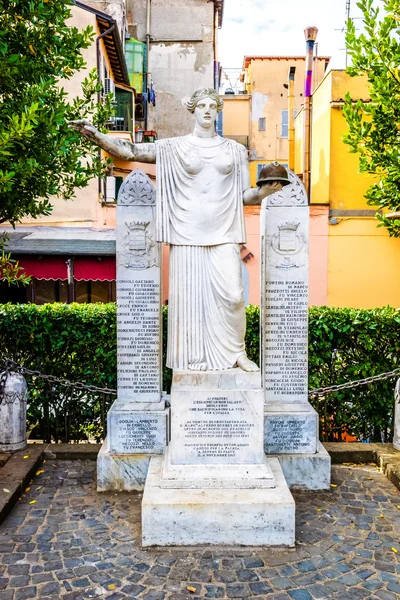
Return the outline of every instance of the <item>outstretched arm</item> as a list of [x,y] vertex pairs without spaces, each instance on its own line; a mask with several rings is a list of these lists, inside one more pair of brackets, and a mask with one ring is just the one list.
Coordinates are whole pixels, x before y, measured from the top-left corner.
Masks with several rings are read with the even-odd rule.
[[70,127],[80,133],[89,140],[113,156],[124,160],[135,161],[146,163],[156,163],[156,149],[155,144],[151,143],[134,144],[130,141],[117,138],[100,133],[92,123],[85,119],[70,122]]
[[248,161],[247,150],[243,147],[240,148],[241,158],[242,175],[243,195],[243,201],[244,205],[260,205],[265,197],[278,191],[282,188],[281,184],[277,182],[273,182],[269,184],[266,184],[260,187],[252,188],[250,182],[250,177]]

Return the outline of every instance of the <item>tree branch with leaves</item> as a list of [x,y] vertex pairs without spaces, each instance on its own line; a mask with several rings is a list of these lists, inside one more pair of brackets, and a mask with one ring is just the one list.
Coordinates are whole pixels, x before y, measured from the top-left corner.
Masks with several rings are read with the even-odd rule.
[[350,146],[350,152],[359,153],[359,171],[374,176],[375,180],[366,193],[367,203],[381,211],[376,214],[380,227],[386,227],[391,236],[400,238],[400,69],[400,0],[360,0],[357,4],[363,14],[363,32],[358,35],[353,20],[347,21],[346,42],[347,49],[352,62],[346,71],[353,77],[364,75],[368,78],[370,99],[352,99],[350,93],[346,95],[343,113],[349,128],[344,137],[344,142]]
[[102,161],[96,149],[67,125],[70,120],[89,117],[98,127],[104,124],[114,112],[111,94],[97,104],[97,93],[101,90],[95,69],[83,81],[81,97],[70,100],[61,83],[86,66],[80,51],[89,47],[94,41],[95,33],[90,26],[80,31],[66,22],[71,16],[72,0],[12,0],[0,0],[0,223],[9,222],[13,225],[25,217],[37,217],[52,213],[51,198],[56,196],[68,199],[73,198],[76,188],[84,188],[91,178],[102,175],[109,161]]

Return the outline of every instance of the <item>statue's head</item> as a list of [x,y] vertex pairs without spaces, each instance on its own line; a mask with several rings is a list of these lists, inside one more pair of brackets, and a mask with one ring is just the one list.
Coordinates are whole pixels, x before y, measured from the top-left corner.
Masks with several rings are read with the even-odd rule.
[[219,96],[215,89],[211,88],[200,88],[193,93],[191,97],[182,99],[182,103],[190,112],[194,114],[198,123],[201,127],[208,128],[213,126],[217,116],[217,113],[222,111],[223,107],[223,101]]

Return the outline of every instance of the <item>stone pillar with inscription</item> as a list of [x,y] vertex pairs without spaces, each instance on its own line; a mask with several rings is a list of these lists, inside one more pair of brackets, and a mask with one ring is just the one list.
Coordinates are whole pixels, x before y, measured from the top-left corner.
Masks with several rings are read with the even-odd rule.
[[319,441],[318,415],[308,401],[308,282],[309,210],[305,189],[299,178],[288,169],[291,185],[285,186],[281,191],[265,198],[261,211],[261,244],[262,266],[261,317],[261,366],[265,399],[264,420],[265,424],[264,443],[266,455],[278,456],[288,485],[293,488],[314,489],[328,489],[330,482],[330,458]]
[[155,229],[156,198],[155,189],[147,175],[137,168],[126,178],[119,191],[117,203],[116,246],[117,280],[117,333],[118,395],[108,414],[107,422],[108,426],[107,438],[98,456],[98,491],[121,490],[143,490],[151,455],[163,454],[168,438],[168,413],[162,395],[162,348],[161,277],[161,244],[156,242]]

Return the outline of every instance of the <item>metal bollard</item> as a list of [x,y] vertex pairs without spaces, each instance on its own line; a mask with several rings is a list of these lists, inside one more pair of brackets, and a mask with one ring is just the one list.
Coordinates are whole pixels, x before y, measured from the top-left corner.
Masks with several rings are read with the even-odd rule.
[[394,422],[394,433],[393,444],[396,449],[400,450],[400,379],[398,379],[396,383],[394,396],[395,396]]
[[26,412],[28,392],[25,379],[20,373],[7,372],[0,373],[0,381],[2,385],[0,392],[0,451],[13,452],[24,449],[27,445],[26,436]]

